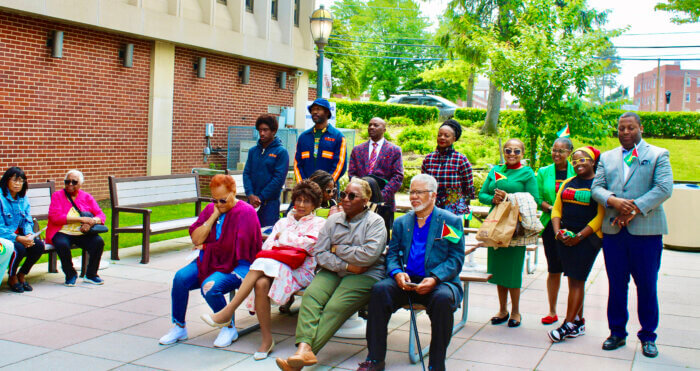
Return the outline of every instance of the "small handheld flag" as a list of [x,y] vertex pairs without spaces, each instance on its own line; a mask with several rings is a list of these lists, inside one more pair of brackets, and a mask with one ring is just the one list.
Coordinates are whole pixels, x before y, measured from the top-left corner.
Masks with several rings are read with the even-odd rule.
[[454,243],[458,243],[461,238],[462,234],[462,231],[460,230],[455,229],[451,227],[445,223],[443,223],[442,233],[441,238],[445,239],[450,242]]
[[504,175],[498,172],[495,172],[494,175],[496,183],[497,181],[506,179],[508,178]]
[[564,127],[564,128],[557,132],[557,136],[560,137],[570,137],[570,132],[568,124]]
[[464,220],[467,221],[471,221],[473,217],[473,215],[471,211],[469,213],[464,215]]
[[633,162],[637,159],[638,159],[638,154],[636,146],[635,146],[633,150],[631,151],[625,156],[624,161],[628,166],[632,166]]

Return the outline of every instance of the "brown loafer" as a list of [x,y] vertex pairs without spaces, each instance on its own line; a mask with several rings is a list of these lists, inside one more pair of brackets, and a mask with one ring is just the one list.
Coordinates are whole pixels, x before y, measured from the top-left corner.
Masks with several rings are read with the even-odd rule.
[[288,364],[293,367],[300,368],[305,366],[309,366],[313,365],[317,363],[317,359],[313,352],[309,350],[304,352],[298,353],[291,356],[286,360]]
[[284,371],[298,371],[302,369],[300,368],[295,368],[289,365],[287,361],[287,360],[282,359],[280,358],[276,358],[276,363],[279,368]]

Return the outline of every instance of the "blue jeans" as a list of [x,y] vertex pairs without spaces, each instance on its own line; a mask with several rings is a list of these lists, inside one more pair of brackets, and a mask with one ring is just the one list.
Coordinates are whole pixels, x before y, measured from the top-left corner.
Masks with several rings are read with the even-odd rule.
[[268,201],[261,205],[257,213],[260,223],[261,227],[273,226],[280,218],[280,203],[279,199]]
[[[215,312],[222,310],[227,304],[225,297],[226,294],[239,287],[242,282],[242,279],[233,274],[228,274],[219,272],[215,272],[205,279],[200,286],[198,279],[198,269],[195,260],[192,263],[178,270],[173,280],[173,284],[171,293],[172,305],[172,322],[181,326],[185,326],[185,319],[189,295],[189,291],[199,288],[202,295],[211,309]],[[208,282],[214,282],[213,286],[205,293],[202,287],[206,286]]]

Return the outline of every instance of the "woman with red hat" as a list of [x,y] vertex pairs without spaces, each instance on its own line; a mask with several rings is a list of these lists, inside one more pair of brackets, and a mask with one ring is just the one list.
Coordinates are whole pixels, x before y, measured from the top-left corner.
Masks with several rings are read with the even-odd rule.
[[569,289],[568,305],[566,318],[562,326],[555,330],[550,331],[548,335],[552,342],[560,342],[566,339],[579,336],[585,334],[585,323],[583,318],[578,316],[583,305],[584,295],[584,285],[602,245],[602,234],[601,230],[605,208],[591,197],[591,186],[595,176],[595,172],[600,154],[598,150],[592,147],[582,147],[573,152],[572,163],[576,176],[568,179],[560,186],[551,214],[553,231],[556,237],[558,250],[564,273],[568,277]]

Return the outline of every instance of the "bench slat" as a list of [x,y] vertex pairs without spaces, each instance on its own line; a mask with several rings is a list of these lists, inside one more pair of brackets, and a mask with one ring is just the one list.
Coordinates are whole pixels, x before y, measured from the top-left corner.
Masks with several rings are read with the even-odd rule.
[[186,177],[178,178],[138,180],[134,181],[123,181],[121,182],[117,181],[116,185],[119,193],[129,190],[136,189],[140,190],[146,188],[153,188],[173,186],[180,185],[196,185],[195,178],[191,176]]
[[173,185],[153,187],[142,188],[136,189],[118,190],[118,196],[120,201],[128,198],[140,196],[145,195],[156,195],[172,193],[180,193],[185,192],[196,193],[196,186],[192,184],[183,184],[179,185]]
[[[155,232],[155,233],[166,230],[180,228],[188,227],[194,223],[197,219],[197,217],[190,217],[192,218],[187,218],[158,222],[151,222],[150,227],[152,233]],[[133,226],[118,227],[123,230],[125,229],[130,230],[139,231],[143,229],[143,225],[131,225]]]
[[150,195],[144,195],[126,198],[120,197],[118,206],[137,206],[143,204],[150,204],[160,202],[172,202],[173,204],[182,203],[197,199],[197,195],[196,192],[178,192],[176,193]]
[[461,272],[459,278],[460,276],[460,281],[465,282],[463,281],[476,282],[487,282],[489,278],[490,279],[492,275],[488,273],[474,272]]

